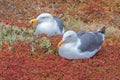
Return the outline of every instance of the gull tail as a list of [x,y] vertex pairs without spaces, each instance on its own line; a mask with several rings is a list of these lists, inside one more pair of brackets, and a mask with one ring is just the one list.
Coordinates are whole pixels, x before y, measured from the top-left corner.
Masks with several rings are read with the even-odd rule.
[[102,28],[99,32],[103,34],[105,34],[106,27],[105,26],[103,27]]

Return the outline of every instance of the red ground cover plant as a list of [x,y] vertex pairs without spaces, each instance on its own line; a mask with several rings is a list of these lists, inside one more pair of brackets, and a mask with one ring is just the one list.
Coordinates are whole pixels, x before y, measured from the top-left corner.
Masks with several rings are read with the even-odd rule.
[[[119,80],[120,78],[120,58],[119,60],[120,54],[120,44],[115,44],[111,45],[107,44],[102,46],[101,50],[93,57],[89,59],[70,60],[69,60],[62,58],[55,54],[47,53],[46,54],[39,51],[39,50],[34,53],[32,52],[28,43],[18,41],[12,45],[12,49],[14,50],[9,50],[8,45],[4,43],[2,45],[2,50],[0,50],[0,79],[5,80]],[[37,54],[41,54],[39,55],[38,56]],[[37,56],[36,58],[36,54]]]

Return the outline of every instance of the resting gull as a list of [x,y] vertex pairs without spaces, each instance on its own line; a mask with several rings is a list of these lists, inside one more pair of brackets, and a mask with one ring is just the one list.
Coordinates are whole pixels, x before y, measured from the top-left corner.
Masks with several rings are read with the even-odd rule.
[[64,25],[62,21],[58,18],[54,17],[50,14],[48,13],[43,13],[41,14],[35,19],[30,20],[30,23],[37,23],[37,26],[35,31],[35,35],[37,35],[43,33],[50,35],[61,34],[65,33],[64,32]]
[[80,59],[89,58],[93,56],[100,50],[102,42],[104,41],[104,36],[105,30],[106,28],[104,27],[100,30],[95,30],[90,32],[86,31],[82,30],[84,31],[81,31],[77,32],[77,33],[71,30],[68,31],[64,33],[62,40],[58,43],[59,50],[58,51],[60,56],[68,59]]

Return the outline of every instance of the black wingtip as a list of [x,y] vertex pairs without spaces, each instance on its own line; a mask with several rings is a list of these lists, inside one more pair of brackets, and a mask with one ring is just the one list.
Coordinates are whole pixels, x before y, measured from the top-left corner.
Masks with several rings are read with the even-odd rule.
[[103,27],[102,28],[99,32],[100,32],[104,34],[105,34],[106,27],[105,26]]

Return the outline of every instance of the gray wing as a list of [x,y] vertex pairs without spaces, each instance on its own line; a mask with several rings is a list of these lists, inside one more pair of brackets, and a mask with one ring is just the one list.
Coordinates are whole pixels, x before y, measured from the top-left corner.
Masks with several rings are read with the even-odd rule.
[[84,52],[85,51],[92,51],[99,48],[101,45],[103,41],[103,37],[102,36],[100,32],[99,34],[98,30],[96,33],[96,30],[94,34],[94,32],[87,32],[78,38],[81,40],[81,46],[78,47],[80,50]]
[[54,18],[56,21],[61,32],[62,33],[64,29],[64,25],[62,21],[58,18],[54,17]]

